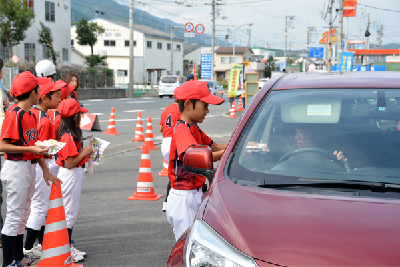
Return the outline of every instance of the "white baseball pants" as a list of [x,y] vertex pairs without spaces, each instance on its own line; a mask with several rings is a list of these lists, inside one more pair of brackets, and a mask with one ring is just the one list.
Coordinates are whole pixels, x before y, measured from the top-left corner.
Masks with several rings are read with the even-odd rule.
[[203,197],[203,193],[201,188],[197,189],[189,190],[179,190],[171,188],[169,195],[167,199],[167,210],[166,208],[167,219],[173,228],[176,240],[178,240],[180,237],[192,224]]
[[163,138],[161,146],[161,152],[164,158],[168,163],[169,161],[169,157],[171,142],[172,137],[165,137],[167,138]]
[[[48,186],[43,178],[43,172],[38,163],[36,168],[35,191],[31,203],[31,212],[27,222],[26,227],[37,231],[41,229],[41,227],[45,225],[46,220],[46,216],[48,209],[49,201],[51,190],[51,186]],[[51,174],[57,177],[58,169],[53,168],[50,168],[50,162],[56,163],[53,157],[52,159],[45,159],[46,164],[49,169]]]
[[4,181],[7,193],[7,211],[5,221],[1,233],[8,236],[15,236],[24,234],[25,230],[25,226],[30,213],[31,199],[34,193],[35,188],[36,164],[32,164],[31,161],[18,161],[6,160],[1,171],[2,180]]
[[64,183],[61,186],[63,197],[63,202],[66,216],[67,228],[71,229],[73,226],[77,218],[79,209],[79,201],[81,193],[83,181],[85,177],[85,169],[81,167],[75,167],[70,170],[66,168],[60,167],[57,177]]

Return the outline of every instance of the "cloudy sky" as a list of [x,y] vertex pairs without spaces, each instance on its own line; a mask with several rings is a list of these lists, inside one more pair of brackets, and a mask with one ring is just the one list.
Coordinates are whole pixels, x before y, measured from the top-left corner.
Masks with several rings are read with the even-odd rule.
[[[288,30],[288,44],[290,41],[293,49],[306,49],[306,33],[307,25],[316,29],[311,40],[311,45],[318,45],[318,41],[328,25],[324,18],[329,0],[215,0],[222,5],[216,6],[220,16],[216,21],[216,35],[224,40],[229,28],[230,32],[230,42],[232,42],[233,32],[238,26],[248,23],[253,23],[252,27],[242,26],[236,32],[236,44],[244,46],[248,44],[249,36],[246,30],[251,29],[251,46],[264,46],[268,43],[273,48],[284,48],[285,15],[294,16],[293,27]],[[367,14],[370,14],[371,29],[370,43],[377,43],[377,30],[383,23],[383,44],[392,43],[400,43],[400,0],[358,0],[357,16],[349,19],[348,33],[350,39],[363,39],[367,23]],[[191,22],[195,25],[200,23],[204,25],[207,33],[211,34],[211,8],[209,4],[213,0],[142,0],[140,5],[136,0],[137,7],[161,18],[167,18],[179,23]],[[338,27],[338,18],[335,11],[332,18],[336,18],[333,25]],[[121,4],[129,5],[129,0],[117,0]],[[379,10],[371,7],[393,10],[398,12]],[[338,8],[338,0],[335,0],[334,6]],[[345,26],[345,31],[347,18],[344,18]]]

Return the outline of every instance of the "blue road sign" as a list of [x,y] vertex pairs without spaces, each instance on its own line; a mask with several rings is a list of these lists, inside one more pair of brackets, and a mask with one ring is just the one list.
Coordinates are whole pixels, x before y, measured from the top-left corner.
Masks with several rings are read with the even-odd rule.
[[212,59],[211,54],[201,54],[201,78],[204,79],[211,79],[211,69]]
[[342,41],[341,46],[343,49],[344,45],[344,41]]
[[310,53],[309,57],[312,58],[323,58],[324,52],[324,48],[322,47],[310,47]]

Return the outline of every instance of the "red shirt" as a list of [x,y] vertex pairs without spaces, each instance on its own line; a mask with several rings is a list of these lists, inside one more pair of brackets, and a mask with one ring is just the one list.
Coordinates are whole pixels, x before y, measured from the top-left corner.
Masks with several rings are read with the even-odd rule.
[[47,113],[48,116],[53,124],[55,135],[57,132],[57,130],[61,121],[61,116],[58,111],[55,111],[51,109],[49,109]]
[[6,112],[6,114],[13,110],[18,104],[19,103],[15,103],[9,107]]
[[162,112],[161,117],[160,125],[164,126],[163,127],[163,138],[170,137],[172,137],[173,133],[173,129],[180,118],[180,113],[179,108],[177,104],[171,104]]
[[[56,140],[53,124],[52,122],[46,113],[36,107],[32,107],[30,110],[35,116],[36,117],[38,122],[37,127],[39,134],[39,141],[43,141],[51,139]],[[44,156],[44,158],[50,159],[53,156]]]
[[70,94],[70,97],[75,99],[76,101],[77,99],[77,93],[74,91],[73,90]]
[[[65,160],[69,157],[76,157],[83,151],[82,142],[76,142],[73,138],[73,137],[69,132],[65,132],[62,136],[59,142],[63,142],[67,144],[57,153],[57,159],[56,163],[60,166],[65,168]],[[87,157],[86,156],[78,163],[77,167],[83,166],[87,161]]]
[[[21,108],[19,106],[15,106],[12,110],[7,111],[7,113],[3,122],[0,138],[1,140],[8,139],[10,140],[10,144],[17,146],[35,146],[35,142],[39,140],[39,134],[37,128],[37,120],[35,116],[32,112],[26,112]],[[43,156],[32,153],[5,153],[5,158],[9,160],[32,160],[41,158]]]
[[171,142],[168,173],[172,188],[180,190],[188,190],[200,188],[205,183],[205,177],[187,172],[183,168],[183,157],[185,152],[189,147],[197,145],[204,145],[211,146],[213,142],[196,124],[192,126],[181,120],[179,120],[175,127]]

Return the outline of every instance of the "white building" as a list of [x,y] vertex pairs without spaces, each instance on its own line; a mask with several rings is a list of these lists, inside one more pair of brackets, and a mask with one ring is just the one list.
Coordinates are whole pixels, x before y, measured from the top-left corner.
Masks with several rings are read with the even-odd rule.
[[[56,0],[47,1],[43,0],[26,0],[26,1],[33,12],[35,17],[30,28],[26,32],[26,38],[18,45],[13,47],[13,54],[18,56],[20,60],[34,61],[37,62],[45,58],[46,58],[46,48],[38,43],[38,32],[41,28],[40,23],[41,22],[46,26],[50,28],[53,36],[53,46],[56,52],[60,52],[60,57],[58,61],[59,65],[70,65],[71,63],[70,33],[71,17],[71,5],[70,1]],[[8,52],[8,48],[0,45],[0,57],[5,58],[9,58],[11,57]]]
[[269,57],[275,58],[275,50],[261,47],[251,47],[252,50],[254,54],[250,57],[249,61],[255,61],[260,62],[264,60],[265,62],[267,61]]
[[[173,74],[178,75],[183,73],[183,39],[174,38],[173,47],[173,52],[171,50],[171,45],[170,34],[142,25],[134,25],[134,82],[139,84],[150,83],[153,77],[155,83],[160,80],[161,76],[170,74],[171,68],[171,54],[173,53]],[[92,20],[105,29],[105,33],[100,35],[96,44],[93,49],[95,54],[102,55],[107,55],[107,63],[109,68],[114,70],[115,80],[116,85],[128,84],[129,80],[129,24],[124,22],[109,20],[100,18]],[[73,47],[72,64],[82,65],[83,55],[90,56],[90,46],[80,46],[76,38],[76,28],[74,25],[71,29],[71,43]]]

